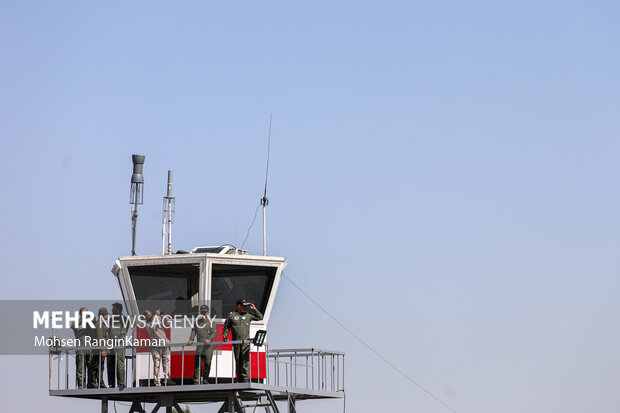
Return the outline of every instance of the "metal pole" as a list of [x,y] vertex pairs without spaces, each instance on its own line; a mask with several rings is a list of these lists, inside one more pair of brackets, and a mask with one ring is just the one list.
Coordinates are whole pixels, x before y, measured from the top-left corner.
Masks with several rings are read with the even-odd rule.
[[336,358],[337,373],[336,374],[336,382],[337,386],[336,390],[339,390],[340,384],[340,358],[339,354]]
[[342,388],[344,391],[345,385],[345,356],[343,353],[342,358]]
[[[164,198],[164,208],[162,218],[162,255],[168,254],[168,255],[172,254],[172,224],[173,206],[174,198],[172,195],[172,185],[173,171],[169,170],[168,173],[167,192]],[[166,234],[168,239],[167,246],[166,245]],[[166,230],[166,221],[168,226],[167,233]]]
[[138,205],[142,203],[143,197],[143,186],[144,182],[143,171],[143,166],[145,159],[145,155],[132,155],[133,171],[131,179],[131,186],[130,199],[129,203],[133,204],[132,215],[132,246],[131,255],[135,256],[136,227],[138,215]]
[[136,226],[138,215],[137,209],[138,203],[137,197],[134,203],[134,207],[132,210],[132,244],[131,255],[134,256],[136,255],[135,251],[136,235]]
[[[131,351],[132,357],[132,379],[134,387],[140,387],[137,376],[137,349],[133,346]],[[137,330],[134,330],[134,332],[133,336],[136,337],[137,333]]]
[[335,370],[334,363],[334,356],[332,353],[331,358],[331,366],[330,383],[332,391],[334,391],[334,368]]
[[149,351],[147,365],[147,387],[150,387],[150,383],[151,367],[151,360],[152,356],[150,353],[150,348],[149,346]]
[[314,390],[314,375],[315,371],[314,364],[314,355],[313,353],[311,357],[312,367],[312,390]]
[[269,378],[270,376],[269,371],[270,367],[269,360],[269,353],[268,344],[265,344],[265,367],[266,371],[265,378],[265,383],[268,384],[270,383]]
[[260,348],[257,348],[257,374],[258,382],[260,383],[261,376],[260,367]]
[[266,206],[268,202],[267,198],[263,197],[261,201],[263,208],[262,207],[263,213],[263,256],[267,256],[266,235]]
[[181,385],[185,384],[184,383],[184,355],[185,345],[183,345],[182,348],[182,361],[181,378]]
[[162,218],[162,255],[165,255],[166,251],[166,246],[165,248],[166,242],[166,215],[164,214]]
[[265,182],[264,195],[261,200],[261,204],[263,207],[263,255],[265,256],[267,255],[266,236],[266,207],[268,204],[267,192],[268,174],[269,167],[270,149],[271,126],[272,124],[272,116],[270,113],[270,118],[268,140],[268,149],[267,158],[266,173]]
[[[173,254],[172,253],[172,200],[168,198],[168,246],[167,250],[169,255]],[[168,171],[171,172],[173,171]]]

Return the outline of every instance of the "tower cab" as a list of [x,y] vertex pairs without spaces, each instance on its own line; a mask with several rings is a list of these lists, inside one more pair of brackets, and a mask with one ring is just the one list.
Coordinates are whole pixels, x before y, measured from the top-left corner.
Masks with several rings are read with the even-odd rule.
[[[223,325],[225,317],[236,309],[237,300],[244,299],[254,304],[263,315],[263,320],[252,322],[250,334],[252,338],[258,330],[267,330],[282,272],[288,263],[284,257],[256,256],[230,246],[214,247],[197,247],[190,253],[165,255],[120,257],[116,262],[112,270],[118,282],[128,315],[138,316],[148,310],[152,312],[158,309],[173,320],[198,314],[199,307],[206,303],[210,308],[210,316],[217,329],[216,342],[223,341]],[[176,322],[165,330],[171,344],[170,373],[172,380],[191,380],[193,373],[193,360],[196,347],[186,345],[192,329]],[[224,382],[234,377],[232,344],[226,344],[215,347],[210,378]],[[266,363],[264,348],[252,346],[250,358],[251,366],[251,377],[259,381],[266,377],[265,367]],[[135,356],[135,379],[145,382],[148,377],[151,363],[147,348],[137,348]],[[134,338],[148,338],[145,329],[136,327],[133,332]]]

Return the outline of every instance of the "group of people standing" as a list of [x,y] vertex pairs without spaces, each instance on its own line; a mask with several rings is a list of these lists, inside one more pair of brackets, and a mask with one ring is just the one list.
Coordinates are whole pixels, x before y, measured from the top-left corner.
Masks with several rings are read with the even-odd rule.
[[[82,349],[76,351],[76,374],[77,388],[106,388],[103,378],[104,365],[107,364],[108,386],[113,387],[125,387],[125,349],[97,350],[91,351]],[[87,323],[84,314],[89,310],[85,307],[81,307],[78,321],[74,324],[73,329],[76,340],[76,346],[81,347],[87,346],[88,342],[96,342],[103,339],[124,339],[127,333],[126,323],[109,323],[109,328],[103,320],[107,320],[109,313],[105,307],[101,307],[98,312],[98,319],[94,320],[94,328]],[[122,317],[123,306],[119,302],[112,304],[112,314],[117,317]]]
[[[104,362],[107,366],[108,387],[125,387],[125,349],[106,350],[77,350],[76,355],[76,379],[78,388],[106,388],[103,378]],[[194,384],[207,384],[213,355],[213,344],[216,334],[216,327],[209,315],[209,306],[203,305],[198,308],[201,316],[193,326],[187,344],[196,346],[194,362]],[[153,363],[154,386],[161,386],[160,370],[163,374],[164,384],[174,384],[169,375],[170,342],[165,333],[162,311],[158,309],[154,313],[148,310],[143,313],[146,323],[146,330],[151,340],[164,344],[163,346],[150,346],[150,352]],[[252,303],[243,300],[239,300],[235,311],[229,313],[224,321],[223,341],[227,341],[228,337],[232,334],[232,341],[250,340],[250,322],[262,320],[263,316]],[[85,346],[85,336],[98,339],[124,339],[127,333],[127,323],[108,323],[109,327],[99,320],[109,317],[106,307],[100,307],[94,329],[83,322],[83,313],[89,311],[85,307],[80,309],[80,318],[73,328],[79,346]],[[250,351],[250,343],[233,344],[233,353],[235,360],[237,382],[245,382],[249,381],[250,365],[249,359]],[[112,306],[112,314],[122,318],[123,305],[115,302]]]
[[[209,308],[206,304],[199,307],[200,315],[202,315],[192,328],[187,345],[196,345],[194,361],[194,384],[208,384],[209,377],[214,348],[212,343],[216,335],[216,327],[209,315]],[[233,341],[250,340],[250,322],[263,320],[263,316],[257,309],[254,304],[243,300],[238,300],[236,311],[229,313],[224,323],[223,336],[223,341],[227,341],[230,334]],[[151,347],[150,351],[153,361],[153,373],[155,380],[155,386],[161,386],[160,369],[167,384],[176,384],[170,379],[168,363],[170,355],[169,346],[163,347]],[[249,381],[250,365],[249,357],[250,353],[250,343],[233,344],[233,353],[235,360],[237,382],[245,382]],[[170,344],[165,334],[161,318],[163,314],[158,310],[153,313],[147,310],[143,314],[147,323],[146,329],[151,339]]]

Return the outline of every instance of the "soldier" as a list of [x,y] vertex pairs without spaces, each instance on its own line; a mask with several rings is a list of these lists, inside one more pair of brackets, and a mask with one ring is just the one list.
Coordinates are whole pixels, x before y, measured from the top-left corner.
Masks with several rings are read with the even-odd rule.
[[192,329],[189,338],[188,345],[192,345],[194,339],[196,338],[196,351],[194,361],[194,383],[197,384],[201,383],[201,377],[203,384],[208,384],[208,379],[213,353],[213,347],[210,343],[215,338],[216,332],[216,327],[208,317],[209,313],[209,307],[203,304],[200,308],[201,315]]
[[[77,389],[83,389],[85,385],[86,367],[90,365],[90,355],[85,350],[76,350],[76,373]],[[76,339],[76,347],[85,346],[85,337],[91,335],[91,327],[84,323],[84,314],[89,310],[85,307],[81,307],[79,311],[80,312],[79,319],[72,328]]]
[[[89,374],[90,382],[88,388],[107,388],[103,380],[103,375],[104,363],[106,355],[106,350],[93,350],[91,356]],[[103,320],[107,320],[108,316],[108,312],[105,307],[101,307],[98,312],[98,319],[95,326],[96,327],[91,336],[94,340],[91,342],[96,343],[94,346],[102,346],[103,341],[109,339],[109,331],[107,326]]]
[[[125,387],[125,351],[124,347],[119,349],[111,350],[107,357],[107,367],[108,385],[111,387],[115,387],[115,383],[117,383],[119,388]],[[117,303],[112,304],[112,314],[113,318],[110,323],[109,332],[109,337],[114,340],[124,340],[127,334],[127,319],[122,313],[123,307],[121,303],[115,302]]]
[[[250,323],[254,320],[258,321],[263,319],[263,315],[256,309],[255,305],[245,300],[238,300],[236,311],[229,313],[224,323],[223,340],[226,341],[231,330],[232,332],[232,340],[248,340],[250,337]],[[249,357],[250,347],[249,343],[233,344],[233,351],[235,359],[236,367],[237,382],[247,382],[250,369]],[[250,312],[246,312],[249,305]]]

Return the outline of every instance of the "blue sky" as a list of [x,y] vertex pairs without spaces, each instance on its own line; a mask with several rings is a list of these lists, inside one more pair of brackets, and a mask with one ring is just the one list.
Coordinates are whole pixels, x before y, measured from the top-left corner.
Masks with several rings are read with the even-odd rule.
[[[262,193],[269,114],[273,113],[268,221],[270,254],[289,257],[288,275],[389,359],[460,412],[616,412],[619,406],[620,360],[618,249],[620,97],[619,4],[605,1],[447,2],[219,2],[203,1],[65,2],[4,1],[0,3],[0,117],[3,237],[0,248],[3,261],[1,299],[103,299],[119,297],[110,269],[116,257],[130,253],[129,183],[132,153],[145,153],[145,203],[139,216],[138,253],[159,252],[161,203],[168,168],[174,170],[176,203],[175,249],[230,242],[241,244]],[[278,347],[315,346],[347,352],[347,407],[349,412],[404,411],[445,412],[444,408],[401,378],[317,310],[289,284],[283,281],[270,325],[270,341]],[[0,394],[23,396],[7,405],[70,412],[97,404],[48,398],[45,359],[2,356],[0,382]],[[340,404],[309,402],[302,411],[341,411]],[[246,245],[253,252],[260,253],[260,225],[255,226]]]

